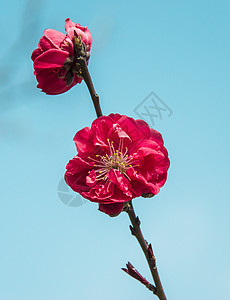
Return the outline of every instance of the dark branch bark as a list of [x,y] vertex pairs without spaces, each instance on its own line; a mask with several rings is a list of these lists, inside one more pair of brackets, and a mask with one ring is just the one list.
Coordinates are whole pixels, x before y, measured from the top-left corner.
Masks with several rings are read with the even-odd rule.
[[134,235],[138,241],[143,251],[148,263],[154,282],[155,282],[156,290],[153,294],[157,295],[160,300],[167,300],[167,299],[164,292],[163,287],[161,283],[158,271],[156,265],[156,260],[154,255],[153,254],[151,244],[148,244],[146,240],[144,238],[140,228],[140,221],[138,217],[136,217],[132,204],[131,200],[128,206],[127,205],[126,212],[128,213],[132,226],[130,226],[131,231],[132,235]]
[[102,112],[99,101],[99,96],[97,95],[95,90],[93,84],[91,77],[89,73],[87,64],[85,58],[81,57],[79,57],[78,60],[81,66],[82,75],[85,82],[87,86],[91,96],[94,106],[97,116],[98,117],[102,116]]

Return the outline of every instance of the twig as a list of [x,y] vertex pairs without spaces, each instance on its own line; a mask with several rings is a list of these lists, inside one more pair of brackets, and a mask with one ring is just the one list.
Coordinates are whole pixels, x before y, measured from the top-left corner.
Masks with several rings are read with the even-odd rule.
[[123,268],[121,269],[129,275],[137,280],[147,287],[147,288],[155,294],[156,294],[156,287],[147,281],[134,267],[129,261],[126,265],[127,269]]
[[155,257],[153,253],[151,244],[148,244],[146,240],[144,238],[140,228],[140,221],[138,217],[136,215],[133,208],[131,200],[126,208],[126,212],[128,213],[132,226],[130,224],[130,228],[132,235],[134,235],[138,241],[144,253],[148,263],[153,279],[155,283],[156,289],[154,293],[156,295],[157,295],[160,300],[167,300],[167,299],[164,292],[163,287],[161,283],[158,271],[156,265],[156,261]]
[[82,57],[79,57],[78,60],[81,66],[82,75],[85,81],[90,93],[94,106],[97,116],[98,117],[102,116],[102,112],[99,101],[99,96],[97,95],[95,90],[93,84],[91,77],[89,73],[88,68],[86,61],[86,59]]

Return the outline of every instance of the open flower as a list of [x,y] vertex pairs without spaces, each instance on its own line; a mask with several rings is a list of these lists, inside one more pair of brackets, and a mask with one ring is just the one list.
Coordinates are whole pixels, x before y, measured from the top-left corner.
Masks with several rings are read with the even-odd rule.
[[167,177],[167,172],[170,164],[167,151],[163,144],[163,140],[161,134],[154,129],[150,129],[147,123],[141,120],[135,120],[124,115],[114,114],[107,116],[103,116],[98,118],[93,122],[91,127],[86,127],[76,133],[74,140],[78,153],[73,159],[69,161],[66,168],[65,179],[67,183],[72,189],[91,201],[99,203],[99,209],[107,214],[112,215],[120,213],[123,209],[124,203],[142,195],[156,195],[164,184]]
[[76,60],[78,52],[79,51],[81,56],[85,56],[86,60],[88,61],[90,54],[90,50],[92,43],[92,37],[90,32],[87,28],[73,22],[69,18],[65,20],[65,29],[67,33],[66,35],[58,31],[51,29],[46,29],[44,32],[44,36],[39,40],[38,48],[34,50],[31,57],[34,62],[35,73],[38,83],[38,88],[41,88],[46,94],[53,95],[64,93],[82,80],[80,67]]

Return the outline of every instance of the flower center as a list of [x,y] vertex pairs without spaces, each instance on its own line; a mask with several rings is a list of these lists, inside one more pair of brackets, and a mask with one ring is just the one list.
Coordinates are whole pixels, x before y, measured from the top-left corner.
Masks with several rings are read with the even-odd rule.
[[96,180],[102,180],[100,179],[106,180],[107,178],[106,174],[112,169],[116,169],[121,173],[123,174],[130,180],[129,176],[126,173],[127,169],[134,166],[131,164],[133,159],[128,157],[130,156],[127,154],[128,150],[126,146],[124,152],[123,149],[123,139],[120,140],[118,149],[116,150],[114,149],[113,142],[108,139],[109,149],[110,153],[103,156],[101,155],[96,155],[97,159],[92,159],[90,156],[89,158],[95,162],[95,166],[94,164],[96,175]]

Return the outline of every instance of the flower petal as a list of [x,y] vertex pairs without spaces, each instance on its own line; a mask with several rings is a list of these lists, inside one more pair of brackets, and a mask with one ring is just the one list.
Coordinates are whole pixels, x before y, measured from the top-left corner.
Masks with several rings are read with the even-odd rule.
[[122,192],[128,196],[132,197],[132,193],[130,192],[131,186],[129,180],[122,174],[116,169],[111,169],[107,174],[107,176],[111,182],[113,182]]
[[110,204],[99,204],[99,210],[111,216],[117,216],[123,209],[124,204],[122,203],[114,203]]
[[108,143],[108,134],[110,130],[113,125],[114,124],[112,119],[108,117],[104,116],[98,118],[92,123],[90,135],[93,142],[94,146],[99,146],[104,148],[102,149],[107,149],[109,148]]
[[37,87],[42,89],[42,91],[49,95],[55,95],[63,93],[67,91],[73,87],[76,83],[80,83],[82,79],[80,79],[75,75],[73,82],[70,86],[67,86],[66,81],[58,76],[58,70],[48,69],[43,69],[37,71],[36,75],[38,83],[39,83]]
[[74,158],[70,160],[66,167],[67,173],[73,175],[77,173],[81,173],[82,171],[86,170],[87,172],[92,169],[93,165],[93,163],[89,162],[78,156],[75,156]]
[[85,151],[91,152],[93,149],[93,145],[90,139],[89,138],[90,131],[90,127],[86,127],[76,133],[73,140],[76,146],[78,153],[83,152],[87,152]]
[[132,189],[134,190],[136,195],[135,197],[138,197],[142,195],[142,193],[150,193],[156,195],[159,191],[160,190],[156,185],[155,183],[149,182],[146,179],[141,173],[136,173],[134,169],[133,168],[129,168],[127,171],[128,176],[131,178]]
[[51,69],[60,68],[64,66],[64,63],[65,61],[69,56],[68,52],[60,50],[55,49],[51,49],[43,53],[35,59],[34,64],[35,71],[42,69]]
[[90,187],[95,186],[96,182],[97,184],[96,177],[96,173],[94,169],[93,170],[89,172],[89,174],[86,178],[86,185]]
[[36,49],[32,52],[31,59],[34,61],[37,57],[43,53],[43,51],[39,48]]
[[138,127],[136,121],[132,118],[125,116],[121,116],[121,117],[117,122],[121,127],[128,135],[131,138],[132,142],[138,141],[140,137]]
[[157,142],[159,145],[163,145],[164,142],[163,141],[162,135],[157,131],[151,128],[150,131],[150,139]]
[[110,199],[113,197],[114,191],[114,184],[113,184],[108,180],[104,183],[99,182],[94,186],[87,192],[85,192],[81,193],[82,196],[88,199],[93,202],[97,202],[106,204],[111,203],[113,203],[113,200]]
[[58,47],[57,47],[45,36],[43,36],[40,40],[38,45],[40,49],[44,52],[51,49],[58,49]]
[[62,43],[66,37],[66,35],[61,32],[58,31],[53,29],[47,29],[44,31],[44,35],[47,39],[52,44],[53,48],[61,49],[60,48]]
[[65,29],[69,38],[72,40],[75,35],[76,37],[76,34],[81,37],[82,42],[87,46],[88,46],[88,50],[89,52],[91,47],[92,41],[92,36],[90,32],[86,26],[84,27],[77,23],[72,22],[68,17],[65,21]]
[[87,191],[90,189],[86,184],[86,178],[90,169],[92,169],[92,164],[77,156],[76,157],[69,161],[69,162],[66,167],[65,180],[68,185],[75,191],[78,192]]
[[139,138],[144,139],[148,139],[150,136],[150,129],[149,125],[144,121],[139,119],[135,121],[138,127],[139,133]]

